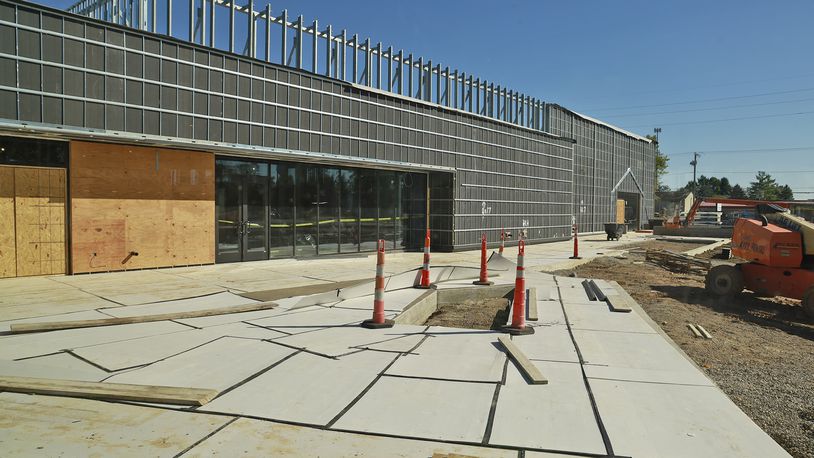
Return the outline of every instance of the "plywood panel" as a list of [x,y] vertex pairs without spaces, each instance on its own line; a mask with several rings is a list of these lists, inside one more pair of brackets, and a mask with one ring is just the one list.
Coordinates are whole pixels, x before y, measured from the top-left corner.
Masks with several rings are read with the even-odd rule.
[[16,276],[16,258],[15,225],[14,194],[14,169],[10,167],[4,167],[0,166],[0,278]]
[[214,155],[209,153],[80,142],[71,142],[71,190],[72,272],[77,273],[214,263]]
[[56,274],[65,273],[65,169],[17,167],[14,170],[14,204],[15,212],[17,276]]
[[625,220],[625,201],[622,199],[617,199],[616,204],[616,224],[624,224]]

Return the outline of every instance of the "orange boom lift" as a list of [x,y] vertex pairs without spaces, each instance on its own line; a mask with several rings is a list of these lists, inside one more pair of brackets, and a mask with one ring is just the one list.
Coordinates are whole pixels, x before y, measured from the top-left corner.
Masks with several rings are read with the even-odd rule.
[[711,268],[706,277],[706,288],[708,292],[720,296],[732,296],[746,289],[762,295],[771,296],[782,296],[800,300],[807,314],[814,320],[814,224],[803,219],[790,214],[787,209],[777,205],[766,203],[756,204],[758,219],[741,218],[735,222],[732,239],[732,254],[750,262],[736,265],[719,265]]

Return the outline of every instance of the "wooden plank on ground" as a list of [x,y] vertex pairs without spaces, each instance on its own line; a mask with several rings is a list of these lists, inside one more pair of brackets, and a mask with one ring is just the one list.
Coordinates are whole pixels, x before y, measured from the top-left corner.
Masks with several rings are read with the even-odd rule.
[[689,324],[687,325],[695,337],[703,337],[703,336],[697,328],[693,324]]
[[202,317],[274,309],[278,304],[271,302],[256,303],[202,310],[161,314],[92,320],[85,320],[38,323],[24,323],[10,325],[10,333],[26,333],[105,326],[172,320]]
[[526,356],[511,340],[508,336],[499,336],[498,340],[506,349],[509,355],[516,361],[520,368],[531,382],[531,384],[547,384],[548,381],[539,370]]
[[152,403],[192,406],[202,406],[210,401],[219,394],[218,390],[195,388],[143,385],[51,379],[7,376],[0,376],[0,391],[93,399],[102,400],[145,402]]
[[712,337],[710,333],[704,328],[700,325],[696,325],[696,326],[698,330],[703,336],[704,338],[708,339],[712,339]]
[[626,299],[620,295],[612,297],[606,297],[606,301],[610,307],[611,311],[616,312],[629,313],[633,310],[626,303]]
[[538,321],[537,299],[536,288],[531,287],[527,291],[527,311],[527,319],[530,321]]

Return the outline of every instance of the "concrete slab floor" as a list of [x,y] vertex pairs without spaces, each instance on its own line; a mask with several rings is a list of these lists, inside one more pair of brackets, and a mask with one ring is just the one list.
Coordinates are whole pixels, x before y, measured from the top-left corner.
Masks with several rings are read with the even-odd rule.
[[190,329],[182,324],[165,321],[154,322],[109,326],[52,331],[45,333],[36,333],[13,335],[0,337],[0,359],[17,359],[43,355],[57,352],[68,349],[138,338],[148,336],[172,333]]
[[[0,337],[0,359],[35,356],[27,361],[0,361],[0,373],[95,380],[108,373],[60,350],[68,348],[80,353],[94,349],[100,365],[145,363],[149,365],[116,374],[106,380],[226,389],[225,393],[200,409],[184,411],[72,399],[0,394],[0,406],[21,421],[0,430],[0,445],[7,456],[37,453],[15,439],[18,435],[42,446],[45,454],[87,454],[117,446],[115,455],[174,455],[202,440],[187,453],[198,456],[260,450],[262,454],[304,454],[395,456],[437,452],[489,456],[547,456],[572,453],[606,453],[597,419],[598,414],[617,455],[650,456],[786,456],[782,450],[714,386],[706,386],[704,375],[661,335],[638,307],[628,314],[611,312],[605,304],[583,300],[578,279],[547,276],[533,270],[563,262],[570,254],[570,242],[527,247],[528,286],[549,288],[551,300],[539,300],[536,334],[513,339],[549,380],[549,385],[529,385],[496,342],[497,333],[453,328],[409,328],[422,334],[386,339],[404,327],[365,332],[355,324],[372,316],[368,297],[358,298],[358,309],[326,304],[290,309],[314,301],[314,296],[281,299],[279,309],[165,322]],[[189,299],[180,294],[186,288],[210,287],[218,281],[255,283],[268,290],[274,279],[320,283],[312,278],[371,277],[376,257],[367,255],[344,259],[287,260],[84,276],[0,281],[0,288],[7,284],[19,300],[0,298],[0,319],[44,316],[77,311],[96,316],[94,309],[113,303],[93,295],[99,293],[131,303],[161,297],[165,307],[198,308],[239,299],[225,292]],[[433,253],[432,265],[476,265],[477,252]],[[387,272],[418,268],[421,253],[388,253]],[[582,237],[583,256],[627,243],[606,242]],[[269,421],[241,419],[227,426],[234,416],[247,416],[320,427],[281,425]],[[348,299],[373,292],[368,285],[347,288]],[[512,260],[517,248],[508,248],[506,283],[513,283]],[[162,303],[109,310],[163,311]],[[587,364],[581,364],[568,330],[573,331]],[[214,341],[186,340],[177,337],[210,334]],[[456,269],[437,270],[438,277],[453,276]],[[561,288],[569,288],[564,307],[559,300]],[[317,349],[335,358],[306,353]],[[98,443],[88,443],[87,437],[100,436]],[[339,354],[344,347],[356,353]],[[586,380],[595,397],[592,404]],[[419,344],[412,354],[402,354]]]
[[234,323],[201,329],[190,329],[173,333],[77,348],[73,349],[72,353],[92,363],[109,371],[115,371],[153,363],[176,355],[226,336],[262,339],[271,339],[284,336],[284,334],[268,329],[242,323]]
[[495,390],[495,384],[432,380],[383,376],[378,380],[368,392],[335,423],[334,428],[345,430],[380,433],[408,437],[461,441],[480,443],[486,430],[492,400]]
[[19,361],[7,360],[0,360],[0,376],[9,376],[43,378],[62,379],[98,382],[111,375],[110,373],[92,365],[68,353],[62,352],[54,354]]
[[660,457],[714,456],[749,457],[786,457],[790,456],[749,418],[716,387],[692,386],[607,380],[590,380],[591,386],[614,448],[615,453],[625,456]]
[[499,391],[491,436],[489,440],[490,444],[508,445],[586,453],[605,454],[606,449],[585,388],[580,366],[576,364],[535,361],[533,363],[550,382],[546,385],[529,385],[513,363],[508,365],[505,385]]
[[414,354],[406,355],[400,358],[386,371],[387,375],[480,382],[499,382],[502,378],[502,374],[506,356],[497,340],[499,333],[468,333],[463,330],[458,330],[463,332],[437,334],[426,339],[414,350]]
[[[237,456],[297,457],[305,455],[323,457],[346,455],[363,458],[402,458],[431,457],[435,454],[453,454],[483,458],[517,458],[517,451],[419,440],[385,437],[318,429],[250,419],[241,418],[208,438],[184,455],[190,457]],[[540,457],[553,457],[557,455],[540,455]]]
[[198,409],[199,411],[214,412],[242,415],[322,426],[326,425],[353,401],[397,355],[390,353],[371,351],[362,351],[337,359],[332,359],[300,352],[251,380]]
[[237,384],[258,373],[295,352],[294,350],[267,342],[247,339],[224,337],[142,368],[109,377],[105,382],[201,388],[224,390]]
[[[394,341],[389,345],[398,345],[401,352],[410,351],[420,341],[414,338],[424,338],[424,326],[398,325],[392,328],[368,329],[360,326],[352,327],[332,327],[314,331],[276,338],[273,342],[292,347],[302,349],[330,357],[334,357],[358,351],[358,347],[368,347],[372,344]],[[411,336],[416,337],[407,341],[401,338]]]
[[0,447],[4,456],[10,457],[49,456],[115,456],[120,457],[175,456],[231,421],[229,417],[187,413],[89,400],[60,397],[38,396],[13,393],[0,393]]

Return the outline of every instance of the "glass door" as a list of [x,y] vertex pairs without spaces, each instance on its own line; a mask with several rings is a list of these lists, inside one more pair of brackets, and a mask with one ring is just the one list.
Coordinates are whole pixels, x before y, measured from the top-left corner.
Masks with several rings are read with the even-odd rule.
[[233,262],[268,259],[268,174],[268,164],[233,160],[216,160],[216,217],[217,221],[216,262]]
[[241,238],[242,232],[241,197],[242,192],[240,178],[234,174],[234,168],[230,166],[233,161],[218,161],[216,163],[216,224],[217,228],[216,239],[216,262],[236,262],[241,260],[242,256]]
[[243,199],[242,206],[243,224],[242,261],[268,259],[268,222],[267,218],[268,196],[268,164],[258,164],[259,172],[266,172],[261,174],[245,176],[243,182]]

